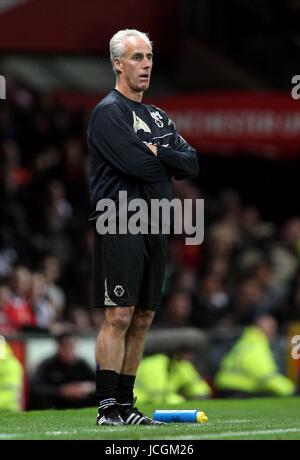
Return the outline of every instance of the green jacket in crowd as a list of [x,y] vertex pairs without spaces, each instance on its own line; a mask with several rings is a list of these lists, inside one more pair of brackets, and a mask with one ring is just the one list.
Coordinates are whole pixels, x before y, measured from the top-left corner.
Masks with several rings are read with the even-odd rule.
[[267,337],[258,327],[251,326],[246,328],[241,337],[230,351],[221,362],[220,369],[216,375],[215,379],[215,383],[217,390],[226,390],[256,394],[267,394],[281,396],[288,396],[293,394],[295,390],[294,383],[278,371]]
[[20,363],[13,353],[9,345],[7,343],[4,345],[4,354],[2,349],[0,360],[0,412],[5,411],[14,411],[21,410],[21,398],[22,390],[23,372],[22,367]]
[[190,361],[172,358],[162,354],[157,354],[144,358],[140,364],[135,384],[134,392],[140,402],[149,402],[159,404],[165,403],[174,404],[182,402],[189,399],[206,398],[211,396],[211,390],[206,381],[202,379],[198,372]]

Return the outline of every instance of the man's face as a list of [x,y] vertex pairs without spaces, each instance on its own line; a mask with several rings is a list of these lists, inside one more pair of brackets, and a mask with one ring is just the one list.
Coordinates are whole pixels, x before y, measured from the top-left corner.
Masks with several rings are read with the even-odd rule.
[[76,341],[75,337],[66,337],[59,346],[58,353],[60,357],[60,359],[64,361],[64,362],[71,363],[75,361],[76,361]]
[[123,57],[116,59],[115,66],[119,73],[119,82],[126,85],[134,92],[142,92],[148,89],[150,83],[150,79],[153,62],[153,57],[151,49],[147,43],[141,37],[129,37],[124,41],[125,53]]

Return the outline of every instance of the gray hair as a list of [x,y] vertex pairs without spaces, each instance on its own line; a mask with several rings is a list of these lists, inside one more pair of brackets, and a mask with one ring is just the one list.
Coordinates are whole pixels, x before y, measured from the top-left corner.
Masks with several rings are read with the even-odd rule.
[[148,34],[134,29],[126,29],[118,31],[116,34],[114,34],[110,41],[109,45],[110,51],[110,57],[114,73],[117,74],[115,67],[114,59],[116,58],[123,57],[125,53],[125,49],[124,42],[126,38],[131,37],[139,37],[143,39],[149,46],[152,51],[152,43],[149,38]]

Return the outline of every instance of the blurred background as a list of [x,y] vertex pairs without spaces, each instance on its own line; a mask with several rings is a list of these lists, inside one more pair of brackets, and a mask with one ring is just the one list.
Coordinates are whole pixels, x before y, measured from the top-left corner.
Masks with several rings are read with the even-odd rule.
[[[6,100],[0,100],[0,331],[22,368],[13,375],[21,384],[21,398],[15,408],[30,409],[31,380],[40,363],[55,351],[54,336],[67,332],[78,336],[77,354],[94,368],[94,338],[102,320],[102,313],[91,309],[91,265],[92,229],[89,224],[87,124],[91,110],[114,85],[107,42],[121,28],[135,28],[149,33],[154,43],[154,65],[151,86],[144,99],[168,112],[182,135],[200,152],[200,177],[194,181],[174,182],[175,195],[180,198],[205,198],[205,239],[201,246],[186,246],[183,238],[170,236],[163,305],[155,320],[145,353],[184,353],[211,389],[205,396],[218,397],[223,390],[232,391],[217,378],[226,357],[249,331],[259,330],[270,348],[278,372],[294,384],[294,393],[298,391],[299,360],[291,358],[291,338],[300,333],[300,229],[299,196],[300,134],[300,102],[292,98],[292,76],[299,74],[300,44],[300,0],[233,0],[226,2],[219,0],[113,0],[0,0],[0,74],[6,78]],[[179,351],[176,345],[179,335],[183,340]],[[177,334],[160,334],[164,328]],[[197,336],[188,335],[188,331],[198,332]]]

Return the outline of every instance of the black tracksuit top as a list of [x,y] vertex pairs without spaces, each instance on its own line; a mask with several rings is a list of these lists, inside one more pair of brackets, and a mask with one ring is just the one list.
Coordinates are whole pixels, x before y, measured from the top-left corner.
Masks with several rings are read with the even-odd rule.
[[[160,199],[165,198],[172,199],[171,177],[182,179],[196,177],[199,173],[198,153],[179,134],[173,122],[164,111],[152,105],[148,105],[130,100],[114,88],[94,109],[89,120],[88,131],[88,144],[90,160],[89,173],[91,207],[89,219],[94,220],[97,216],[96,206],[99,199],[110,198],[117,204],[119,191],[127,191],[129,201],[135,198],[142,198],[148,201],[152,198]],[[145,143],[157,144],[158,153],[156,157]]]

